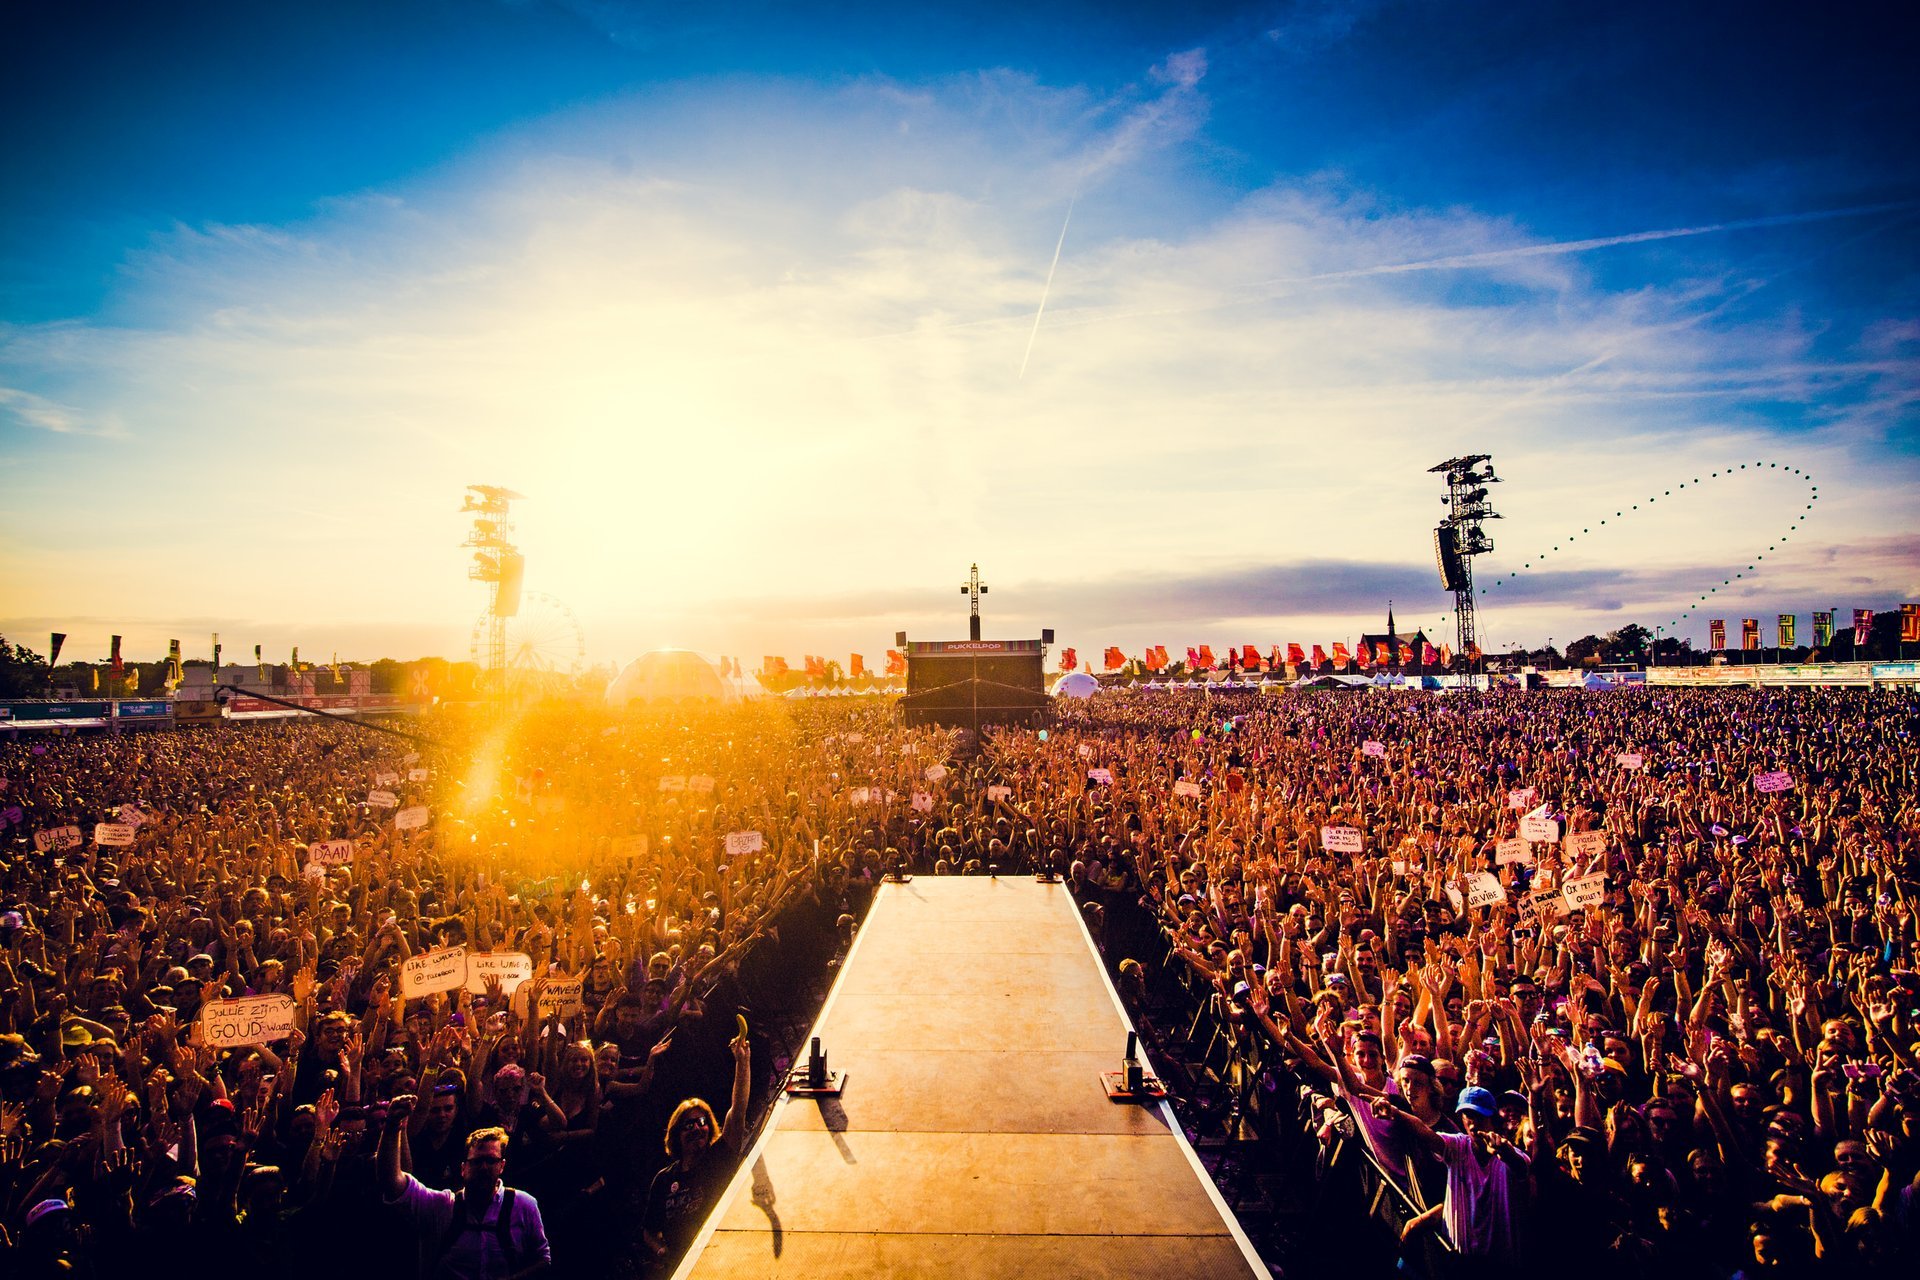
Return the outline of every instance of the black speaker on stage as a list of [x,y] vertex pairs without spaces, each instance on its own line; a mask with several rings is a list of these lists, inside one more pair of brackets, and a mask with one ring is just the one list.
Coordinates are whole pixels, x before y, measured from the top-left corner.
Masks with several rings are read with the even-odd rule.
[[1465,576],[1459,550],[1458,532],[1453,526],[1443,525],[1435,529],[1435,541],[1437,561],[1444,589],[1451,592],[1462,589]]

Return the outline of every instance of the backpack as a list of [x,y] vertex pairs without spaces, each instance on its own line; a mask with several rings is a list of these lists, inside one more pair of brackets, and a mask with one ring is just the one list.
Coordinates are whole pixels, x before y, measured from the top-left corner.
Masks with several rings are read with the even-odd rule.
[[[471,1221],[465,1212],[464,1187],[454,1193],[452,1218],[438,1248],[429,1275],[436,1275],[453,1247],[467,1230],[485,1230],[482,1224]],[[503,1192],[498,1214],[493,1229],[501,1252],[511,1266],[514,1256],[511,1238],[512,1214],[516,1191],[507,1187]]]

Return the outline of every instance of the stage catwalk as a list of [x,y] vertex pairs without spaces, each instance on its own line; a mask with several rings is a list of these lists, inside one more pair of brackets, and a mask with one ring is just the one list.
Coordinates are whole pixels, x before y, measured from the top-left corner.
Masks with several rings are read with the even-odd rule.
[[845,1094],[838,1100],[782,1099],[676,1275],[681,1278],[958,1276],[996,1278],[1267,1276],[1165,1108],[1113,1104],[1098,1077],[1119,1065],[1129,1027],[1066,889],[1023,878],[923,878],[882,888],[815,1028],[835,1070],[847,1073]]

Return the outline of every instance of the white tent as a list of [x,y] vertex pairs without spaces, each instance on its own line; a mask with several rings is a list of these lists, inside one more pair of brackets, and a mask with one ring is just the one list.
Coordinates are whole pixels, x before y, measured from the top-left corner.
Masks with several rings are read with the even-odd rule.
[[1097,679],[1086,672],[1072,672],[1064,675],[1057,681],[1052,691],[1054,696],[1081,699],[1092,697],[1100,687]]
[[712,664],[695,652],[686,650],[655,650],[629,663],[608,686],[606,695],[609,705],[623,707],[633,702],[671,702],[693,700],[732,701],[738,696]]

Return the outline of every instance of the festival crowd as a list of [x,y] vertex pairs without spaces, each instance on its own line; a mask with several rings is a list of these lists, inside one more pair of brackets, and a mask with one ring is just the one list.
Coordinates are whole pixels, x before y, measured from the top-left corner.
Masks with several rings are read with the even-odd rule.
[[[1435,1240],[1467,1275],[1546,1265],[1576,1276],[1634,1266],[1730,1275],[1905,1271],[1920,1231],[1920,980],[1915,971],[1920,702],[1904,691],[1573,690],[1476,694],[1111,692],[1063,705],[1053,725],[964,736],[902,726],[886,702],[843,699],[635,713],[550,708],[504,726],[442,712],[418,724],[419,742],[314,722],[0,744],[1,804],[19,810],[0,841],[0,1177],[9,1276],[238,1265],[439,1277],[671,1265],[726,1182],[783,1048],[748,1030],[755,965],[791,986],[826,973],[884,873],[1065,872],[1138,1020],[1151,1032],[1155,973],[1211,998],[1240,1079],[1299,1088],[1325,1142],[1357,1141],[1415,1212],[1399,1225],[1410,1260]],[[291,1033],[264,1043],[206,1043],[201,1007],[273,994],[293,1001]],[[525,964],[471,967],[466,984],[410,992],[420,966],[452,945]],[[75,848],[36,848],[35,832],[81,827]],[[133,825],[132,844],[98,845],[94,823]],[[418,803],[432,821],[400,831],[394,817]]]

